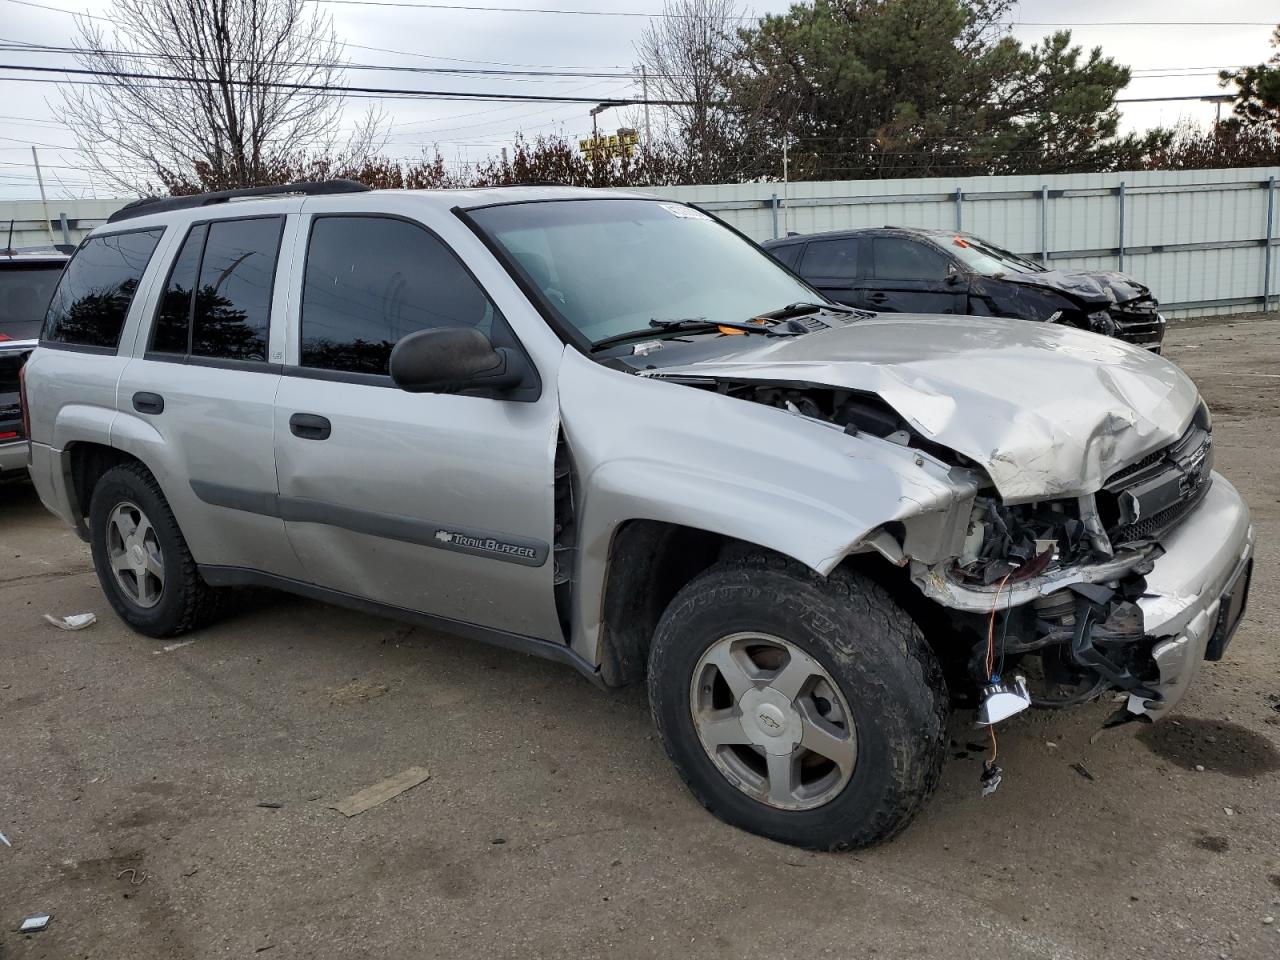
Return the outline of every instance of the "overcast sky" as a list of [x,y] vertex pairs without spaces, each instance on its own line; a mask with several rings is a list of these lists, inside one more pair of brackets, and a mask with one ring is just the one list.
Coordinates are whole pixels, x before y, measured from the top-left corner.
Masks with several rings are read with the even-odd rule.
[[[1280,12],[1274,0],[1021,0],[1015,12],[1014,36],[1028,44],[1059,28],[1070,27],[1077,44],[1102,47],[1105,53],[1136,71],[1133,82],[1120,98],[1218,94],[1216,70],[1261,62],[1271,54],[1269,25],[1233,25],[1241,20],[1275,24]],[[605,71],[629,71],[634,61],[634,45],[647,21],[643,17],[570,15],[396,8],[324,2],[352,62],[428,66],[530,65]],[[414,158],[437,142],[448,161],[458,163],[494,153],[519,130],[531,135],[560,133],[575,139],[591,131],[587,105],[466,103],[394,100],[384,103],[393,123],[388,155]],[[95,186],[68,132],[53,120],[59,95],[52,84],[22,82],[6,71],[0,78],[0,200],[38,197],[29,145],[38,145],[50,197],[112,195]],[[604,99],[640,95],[636,82],[620,78],[480,79],[363,70],[348,72],[348,83],[369,86],[564,94]],[[73,43],[74,17],[49,7],[109,15],[111,0],[30,0],[0,0],[0,42]],[[1122,104],[1126,130],[1172,124],[1184,118],[1204,124],[1213,118],[1213,105],[1193,102]],[[657,12],[660,0],[458,0],[478,5],[551,7],[598,11]],[[68,57],[0,51],[1,62],[70,66]],[[753,0],[745,9],[756,14],[786,10],[787,0]],[[601,129],[614,129],[626,120],[615,110],[600,116]],[[359,115],[368,101],[352,101],[347,119]]]

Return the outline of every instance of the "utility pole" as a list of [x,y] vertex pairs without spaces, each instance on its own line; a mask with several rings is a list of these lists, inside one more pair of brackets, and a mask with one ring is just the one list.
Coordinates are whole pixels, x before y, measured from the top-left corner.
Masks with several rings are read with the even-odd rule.
[[48,233],[49,241],[52,246],[56,243],[54,236],[49,214],[45,189],[44,185],[36,147],[32,145],[31,150],[41,198],[44,224]]
[[782,197],[783,205],[783,236],[787,235],[789,231],[789,207],[788,202],[789,188],[789,135],[784,134],[783,145],[783,193]]
[[600,153],[600,146],[598,134],[598,125],[597,118],[600,113],[609,108],[611,104],[601,103],[591,109],[590,114],[592,122],[592,142],[591,156],[592,182],[593,186],[598,185],[598,161]]
[[642,96],[644,104],[645,144],[646,150],[650,148],[651,141],[650,114],[649,109],[649,94],[647,82],[647,72],[645,64],[639,66],[642,84]]

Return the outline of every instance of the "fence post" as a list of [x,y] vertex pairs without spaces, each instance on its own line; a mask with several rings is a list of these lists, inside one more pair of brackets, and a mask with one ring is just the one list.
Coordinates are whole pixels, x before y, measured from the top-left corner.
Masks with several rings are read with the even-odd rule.
[[1042,185],[1041,192],[1040,209],[1041,231],[1041,261],[1043,266],[1048,267],[1048,236],[1047,223],[1048,189],[1047,185]]
[[778,239],[779,235],[779,200],[778,195],[775,191],[771,197],[772,221],[772,235],[773,239]]
[[60,212],[59,217],[63,242],[64,245],[71,246],[71,239],[67,214],[64,212]]
[[1125,182],[1122,181],[1119,186],[1118,191],[1119,214],[1118,247],[1118,270],[1122,272],[1124,268],[1125,242]]
[[1269,310],[1273,230],[1273,218],[1275,191],[1275,176],[1270,176],[1267,183],[1267,206],[1264,254],[1263,289],[1262,291],[1263,313]]
[[962,222],[963,190],[957,186],[955,193],[955,208],[956,232],[962,232]]

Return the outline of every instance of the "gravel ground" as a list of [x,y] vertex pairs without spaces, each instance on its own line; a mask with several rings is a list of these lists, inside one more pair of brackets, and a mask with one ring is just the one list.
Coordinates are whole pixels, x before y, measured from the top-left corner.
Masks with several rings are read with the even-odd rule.
[[[246,597],[236,614],[177,648],[129,633],[109,611],[91,571],[88,550],[23,488],[0,489],[0,828],[13,846],[0,845],[0,958],[379,957],[712,957],[1277,958],[1280,953],[1280,649],[1268,624],[1277,611],[1280,496],[1280,318],[1175,327],[1169,353],[1198,381],[1214,412],[1218,465],[1249,498],[1260,533],[1258,570],[1246,619],[1222,664],[1209,664],[1173,720],[1152,728],[1127,727],[1090,741],[1112,704],[1021,716],[1002,727],[1003,787],[983,800],[971,713],[955,717],[953,754],[936,797],[916,823],[890,845],[851,855],[808,854],[739,832],[712,819],[686,794],[656,741],[641,689],[602,693],[562,666],[275,594]],[[326,805],[414,765],[431,772],[422,785],[348,820]],[[42,622],[41,613],[97,612],[97,625],[65,634]],[[30,937],[12,932],[25,915],[52,913],[51,927]]]

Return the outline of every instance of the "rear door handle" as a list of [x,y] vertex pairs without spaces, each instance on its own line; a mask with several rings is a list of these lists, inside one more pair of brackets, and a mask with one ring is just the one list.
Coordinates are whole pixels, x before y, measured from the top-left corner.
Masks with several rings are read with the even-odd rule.
[[881,303],[889,299],[887,294],[880,292],[874,292],[867,294],[867,300],[877,303]]
[[289,420],[291,432],[299,438],[313,440],[327,440],[331,434],[331,423],[326,417],[305,413],[294,413]]
[[159,414],[163,412],[164,406],[164,400],[161,395],[151,392],[136,392],[133,396],[132,401],[135,411],[146,414]]

